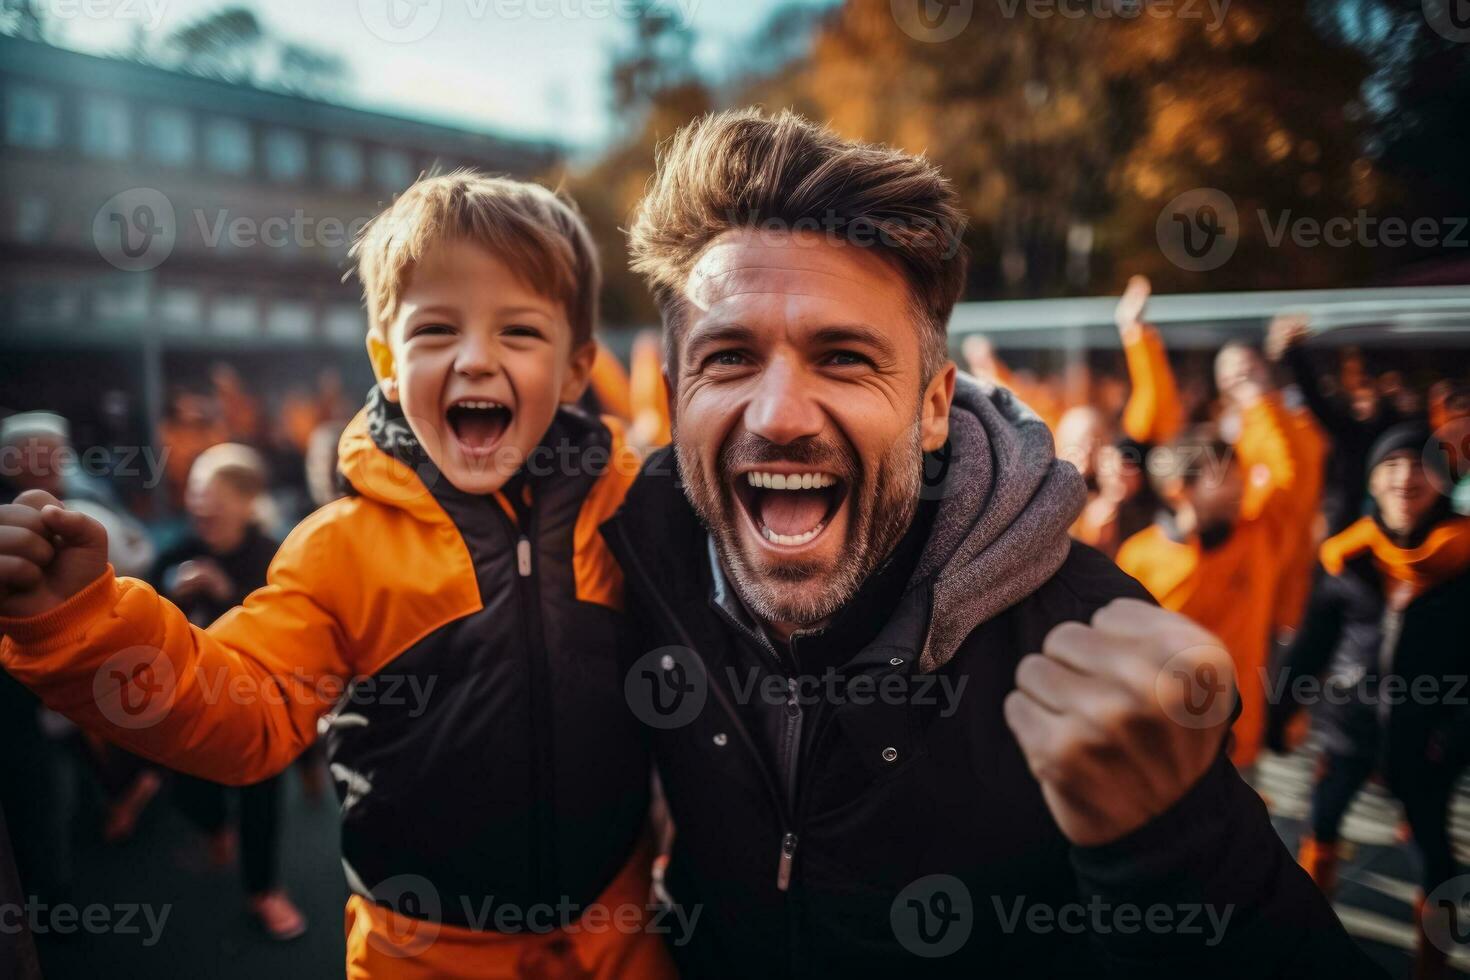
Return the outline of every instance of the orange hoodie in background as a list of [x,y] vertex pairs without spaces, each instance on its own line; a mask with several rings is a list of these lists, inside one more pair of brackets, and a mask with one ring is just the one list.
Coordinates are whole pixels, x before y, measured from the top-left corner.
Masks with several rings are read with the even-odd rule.
[[1213,632],[1225,645],[1234,661],[1243,709],[1233,728],[1232,761],[1239,767],[1250,766],[1257,757],[1263,737],[1265,698],[1264,676],[1273,637],[1278,590],[1294,553],[1295,538],[1289,533],[1297,505],[1293,490],[1306,461],[1298,456],[1303,446],[1290,435],[1292,423],[1276,394],[1261,400],[1244,413],[1242,435],[1235,452],[1248,484],[1241,516],[1226,542],[1211,550],[1203,550],[1196,534],[1179,542],[1162,526],[1156,524],[1126,541],[1116,559],[1120,567],[1142,583],[1165,608],[1185,614]]

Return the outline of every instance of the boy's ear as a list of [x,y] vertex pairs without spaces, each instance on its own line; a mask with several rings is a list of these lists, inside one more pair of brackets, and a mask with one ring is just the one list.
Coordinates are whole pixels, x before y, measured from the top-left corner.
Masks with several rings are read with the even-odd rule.
[[570,356],[569,370],[564,379],[559,399],[562,404],[574,404],[582,398],[586,391],[591,378],[592,370],[597,354],[597,344],[595,340],[589,340],[573,351]]
[[385,397],[391,402],[397,403],[399,396],[396,375],[396,365],[394,356],[388,343],[376,330],[369,330],[366,339],[367,352],[377,381]]

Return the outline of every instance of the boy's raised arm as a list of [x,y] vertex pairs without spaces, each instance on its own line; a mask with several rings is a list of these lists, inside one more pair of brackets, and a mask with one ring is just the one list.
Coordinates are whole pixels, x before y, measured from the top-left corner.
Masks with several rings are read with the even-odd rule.
[[33,490],[0,511],[0,664],[51,707],[93,733],[170,767],[224,783],[247,784],[282,770],[315,738],[316,719],[329,710],[350,673],[340,624],[315,596],[323,592],[322,550],[308,546],[310,528],[299,528],[281,548],[271,566],[267,584],[207,630],[191,624],[182,611],[139,580],[116,577],[106,561],[106,533],[98,523],[64,508],[48,494]]

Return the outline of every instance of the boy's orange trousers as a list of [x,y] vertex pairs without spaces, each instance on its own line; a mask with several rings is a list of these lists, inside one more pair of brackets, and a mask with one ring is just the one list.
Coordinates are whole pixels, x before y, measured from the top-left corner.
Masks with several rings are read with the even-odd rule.
[[[639,846],[633,857],[596,902],[604,908],[599,928],[575,928],[543,934],[479,931],[407,918],[354,894],[346,906],[347,980],[624,980],[676,980],[677,974],[660,933],[645,928],[650,897],[652,846]],[[636,907],[641,928],[630,929],[625,925]],[[625,922],[620,930],[609,923]]]

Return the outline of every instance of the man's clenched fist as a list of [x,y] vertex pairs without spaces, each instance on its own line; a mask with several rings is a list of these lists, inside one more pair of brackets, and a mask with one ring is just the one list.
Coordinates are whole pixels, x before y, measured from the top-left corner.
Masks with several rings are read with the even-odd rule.
[[108,542],[105,529],[99,522],[81,513],[66,510],[59,500],[43,490],[29,490],[19,495],[12,504],[0,505],[0,616],[29,618],[52,610],[93,582],[106,571]]
[[1119,598],[1097,612],[1088,626],[1078,622],[1061,624],[1047,635],[1042,653],[1024,657],[1016,672],[1017,689],[1004,702],[1005,716],[1061,830],[1075,844],[1089,847],[1117,840],[1164,812],[1190,789],[1216,759],[1233,711],[1235,692],[1233,667],[1227,651],[1215,637],[1183,616],[1135,600]]

